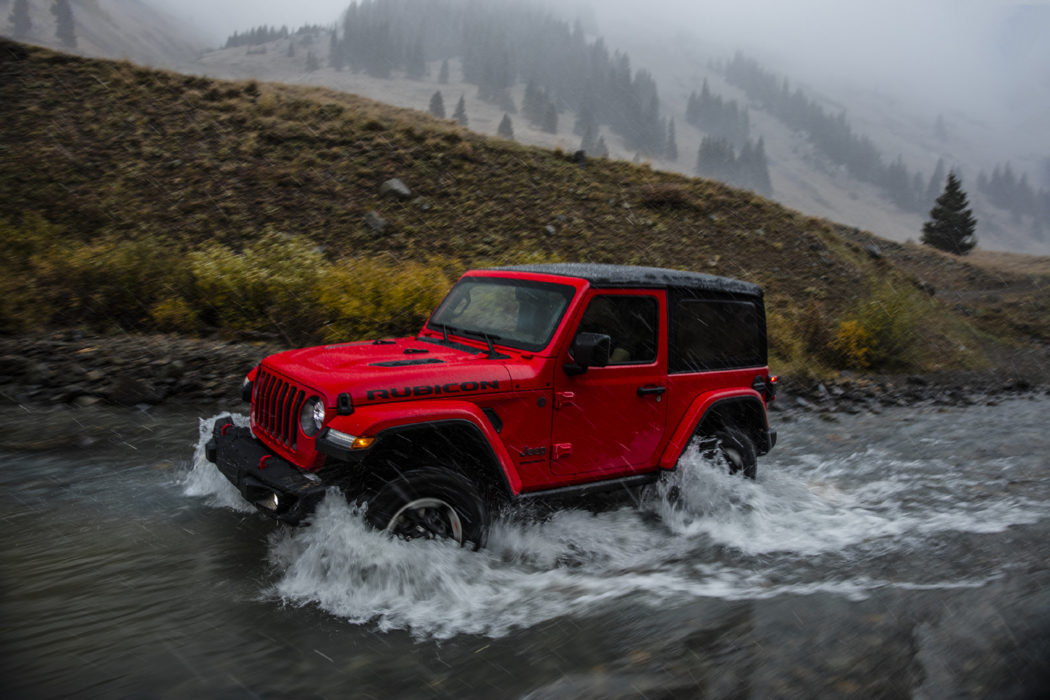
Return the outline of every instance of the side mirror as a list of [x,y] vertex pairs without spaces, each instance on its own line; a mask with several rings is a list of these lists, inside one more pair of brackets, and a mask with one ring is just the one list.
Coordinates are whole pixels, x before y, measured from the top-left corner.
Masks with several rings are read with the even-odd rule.
[[568,375],[578,375],[586,372],[589,367],[603,367],[608,364],[611,352],[611,336],[604,334],[582,332],[576,335],[571,348],[571,352],[574,363],[565,364],[563,368]]

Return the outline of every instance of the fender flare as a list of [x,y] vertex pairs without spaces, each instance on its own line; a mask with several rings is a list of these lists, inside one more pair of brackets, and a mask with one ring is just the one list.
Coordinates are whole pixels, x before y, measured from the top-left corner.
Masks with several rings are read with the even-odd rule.
[[362,437],[376,437],[378,443],[385,436],[389,437],[405,431],[428,427],[438,428],[453,425],[475,431],[480,441],[487,445],[491,452],[491,459],[502,478],[508,494],[512,497],[519,495],[522,489],[522,482],[515,465],[494,427],[479,407],[471,402],[448,400],[433,400],[424,402],[394,403],[369,406],[350,415],[337,417],[328,422],[328,427]]
[[711,410],[729,404],[744,402],[757,404],[764,417],[766,413],[765,406],[759,393],[752,389],[739,389],[707,393],[696,397],[690,405],[672,434],[659,462],[660,469],[672,470],[688,445],[697,428]]

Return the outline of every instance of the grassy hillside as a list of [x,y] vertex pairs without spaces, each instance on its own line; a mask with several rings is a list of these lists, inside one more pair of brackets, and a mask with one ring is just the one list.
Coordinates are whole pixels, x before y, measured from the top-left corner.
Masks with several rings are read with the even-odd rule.
[[[0,288],[0,329],[8,333],[81,325],[103,329],[272,334],[289,343],[410,331],[459,271],[474,265],[539,260],[607,262],[683,268],[749,279],[767,288],[774,355],[788,368],[846,367],[914,370],[983,366],[990,350],[1046,342],[1045,275],[981,267],[803,215],[753,195],[710,182],[599,159],[577,164],[570,154],[486,138],[425,115],[322,89],[213,80],[145,69],[123,62],[86,60],[0,40],[0,245],[11,264]],[[414,191],[407,201],[382,197],[379,186],[397,176]],[[373,212],[387,222],[381,233],[367,222]],[[954,294],[975,294],[961,303]]]

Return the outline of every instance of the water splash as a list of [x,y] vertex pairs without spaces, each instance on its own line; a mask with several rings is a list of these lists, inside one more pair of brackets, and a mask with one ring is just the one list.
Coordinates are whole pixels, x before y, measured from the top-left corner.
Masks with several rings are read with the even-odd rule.
[[[496,637],[558,617],[595,614],[618,601],[656,605],[702,596],[736,600],[827,592],[858,600],[878,588],[944,588],[980,586],[997,575],[995,571],[944,581],[928,581],[916,570],[902,576],[884,569],[864,570],[863,562],[916,548],[933,532],[987,533],[1050,515],[1049,504],[1007,496],[989,499],[973,479],[944,480],[944,464],[904,461],[887,452],[872,449],[842,457],[799,456],[780,462],[766,460],[756,482],[733,474],[690,450],[676,469],[643,496],[641,505],[596,513],[565,509],[537,522],[506,513],[493,523],[487,548],[476,553],[447,542],[398,540],[367,527],[362,510],[332,490],[304,529],[281,528],[270,535],[269,557],[277,579],[263,595],[291,605],[313,605],[355,624],[370,624],[381,630],[404,629],[421,638],[447,638],[464,633]],[[187,495],[206,496],[210,505],[251,511],[234,489],[202,455],[213,418],[201,422],[201,440],[183,487]],[[234,416],[240,426],[248,419]]]
[[255,508],[247,503],[237,489],[219,472],[218,468],[205,458],[205,445],[211,438],[213,425],[216,419],[231,417],[237,426],[246,428],[249,424],[249,417],[238,414],[221,413],[206,419],[199,419],[199,430],[198,441],[194,451],[191,468],[181,481],[184,495],[196,497],[205,497],[208,504],[215,507],[227,508],[242,512],[253,512]]

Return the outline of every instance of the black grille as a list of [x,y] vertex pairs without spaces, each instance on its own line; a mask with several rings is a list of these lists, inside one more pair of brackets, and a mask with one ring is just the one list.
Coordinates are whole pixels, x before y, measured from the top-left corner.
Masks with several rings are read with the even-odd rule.
[[305,391],[274,375],[260,369],[255,380],[252,405],[253,423],[255,428],[264,432],[271,438],[292,450],[296,449],[297,444],[299,415],[306,396]]

